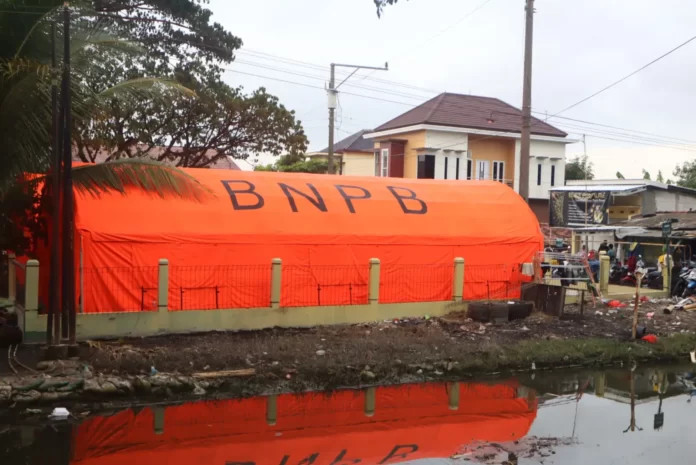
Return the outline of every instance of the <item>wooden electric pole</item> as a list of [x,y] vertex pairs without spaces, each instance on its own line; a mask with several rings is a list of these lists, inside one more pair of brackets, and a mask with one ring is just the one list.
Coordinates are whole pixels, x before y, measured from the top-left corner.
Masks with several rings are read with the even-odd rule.
[[52,131],[51,135],[52,139],[53,170],[52,175],[52,216],[51,253],[49,295],[49,305],[47,319],[47,343],[51,345],[60,343],[60,261],[60,220],[61,190],[60,186],[61,156],[59,141],[59,134],[61,130],[58,106],[58,85],[59,75],[56,52],[56,23],[54,20],[51,25],[52,73]]
[[74,229],[73,224],[74,215],[72,169],[72,143],[71,73],[70,22],[70,11],[66,2],[64,9],[64,39],[63,80],[62,94],[64,123],[63,128],[63,194],[62,217],[63,221],[62,234],[62,288],[61,297],[63,336],[67,337],[69,345],[74,345],[76,340],[75,287]]
[[[328,162],[327,174],[335,174],[334,161],[334,132],[335,110],[337,106],[337,89],[360,69],[366,69],[388,71],[388,63],[385,63],[385,67],[377,67],[343,64],[338,64],[332,63],[331,66],[330,79],[328,89],[329,127],[329,138],[327,163]],[[354,68],[354,71],[337,86],[335,84],[335,67],[341,67]]]
[[532,76],[533,38],[533,28],[534,0],[526,0],[526,17],[525,40],[523,91],[522,122],[520,160],[520,173],[519,194],[525,201],[529,202],[530,152],[531,130]]

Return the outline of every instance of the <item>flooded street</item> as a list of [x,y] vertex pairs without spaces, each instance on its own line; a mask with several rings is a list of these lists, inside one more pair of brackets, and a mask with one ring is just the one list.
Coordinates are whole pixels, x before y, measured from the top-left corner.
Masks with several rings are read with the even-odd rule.
[[243,465],[340,465],[404,463],[567,464],[622,464],[689,463],[696,452],[692,431],[695,406],[689,401],[695,390],[690,367],[640,368],[602,372],[542,373],[495,380],[413,384],[319,393],[294,394],[161,405],[142,405],[105,411],[93,406],[72,405],[73,417],[65,421],[48,421],[47,411],[24,411],[18,417],[0,416],[0,463],[43,465],[136,465],[153,463]]

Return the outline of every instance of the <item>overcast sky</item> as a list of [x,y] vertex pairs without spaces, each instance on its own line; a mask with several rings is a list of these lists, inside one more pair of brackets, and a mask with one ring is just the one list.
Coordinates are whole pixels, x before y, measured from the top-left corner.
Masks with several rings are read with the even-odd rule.
[[[341,87],[336,141],[362,128],[373,128],[443,91],[497,97],[513,105],[521,107],[524,22],[524,0],[401,0],[397,5],[387,8],[382,18],[377,18],[372,0],[269,0],[253,2],[246,0],[211,0],[213,19],[244,40],[242,48],[225,78],[231,85],[242,85],[249,91],[262,85],[298,114],[310,139],[310,150],[320,150],[328,144],[325,84],[331,62],[376,65],[389,61],[389,72],[360,71],[346,83],[382,89],[376,90],[346,86]],[[533,110],[554,114],[644,65],[695,35],[696,5],[692,0],[664,0],[658,4],[647,0],[536,0],[534,56]],[[659,137],[556,119],[550,122],[579,138],[586,132],[588,154],[599,178],[614,178],[617,170],[629,178],[641,177],[641,169],[670,176],[677,163],[696,158],[696,41],[606,92],[566,112],[562,116],[655,134]],[[583,152],[582,144],[572,144],[566,149],[569,157]],[[431,90],[430,92],[372,80],[376,78]],[[284,62],[259,53],[279,56]],[[268,77],[295,82],[287,83],[272,80]],[[267,77],[254,77],[240,73],[249,73]],[[306,63],[320,65],[322,69],[312,67]],[[679,144],[680,149],[665,147]],[[622,142],[605,138],[631,140]]]

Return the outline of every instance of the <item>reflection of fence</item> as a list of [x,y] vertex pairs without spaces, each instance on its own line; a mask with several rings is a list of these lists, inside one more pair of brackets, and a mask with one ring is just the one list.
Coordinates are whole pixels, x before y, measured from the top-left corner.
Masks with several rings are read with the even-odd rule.
[[[89,313],[153,311],[157,310],[158,280],[158,266],[148,266],[146,267],[120,267],[84,268],[80,279],[78,297],[78,306]],[[85,302],[81,301],[83,295]]]
[[362,265],[341,265],[337,266],[325,265],[320,266],[312,265],[287,265],[282,267],[282,279],[281,306],[286,307],[338,305],[355,305],[368,303],[368,279],[369,267],[367,263]]
[[267,265],[175,266],[170,266],[169,281],[169,310],[204,310],[234,308],[256,308],[269,306],[269,301],[271,281],[271,263]]
[[414,265],[388,265],[384,264],[381,270],[379,302],[384,303],[417,302],[432,302],[452,299],[453,291],[453,264],[442,264],[430,265],[426,264]]

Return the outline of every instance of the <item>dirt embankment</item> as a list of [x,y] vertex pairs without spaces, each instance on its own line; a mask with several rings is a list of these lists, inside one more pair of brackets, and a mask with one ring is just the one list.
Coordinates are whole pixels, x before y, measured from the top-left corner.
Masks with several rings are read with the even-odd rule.
[[[443,318],[398,320],[370,324],[302,329],[277,329],[240,333],[212,333],[192,335],[178,335],[83,344],[78,369],[73,369],[67,376],[80,376],[85,365],[107,388],[108,394],[136,394],[139,388],[163,385],[155,394],[172,394],[160,375],[164,373],[173,374],[187,393],[226,390],[235,395],[249,395],[273,391],[319,389],[434,379],[452,379],[494,372],[577,366],[604,365],[633,361],[689,362],[689,351],[696,349],[696,313],[680,311],[665,316],[661,310],[665,304],[644,303],[640,311],[640,322],[659,337],[658,343],[631,342],[630,337],[632,310],[628,308],[613,310],[604,306],[593,309],[590,305],[581,316],[577,307],[569,306],[563,318],[555,319],[537,313],[525,320],[496,325],[476,323],[457,313]],[[27,364],[38,357],[37,349],[25,348],[17,356]],[[234,371],[233,375],[216,376],[214,372],[222,370]],[[93,381],[88,381],[92,391],[96,392]],[[125,380],[129,383],[119,385],[119,380]]]

